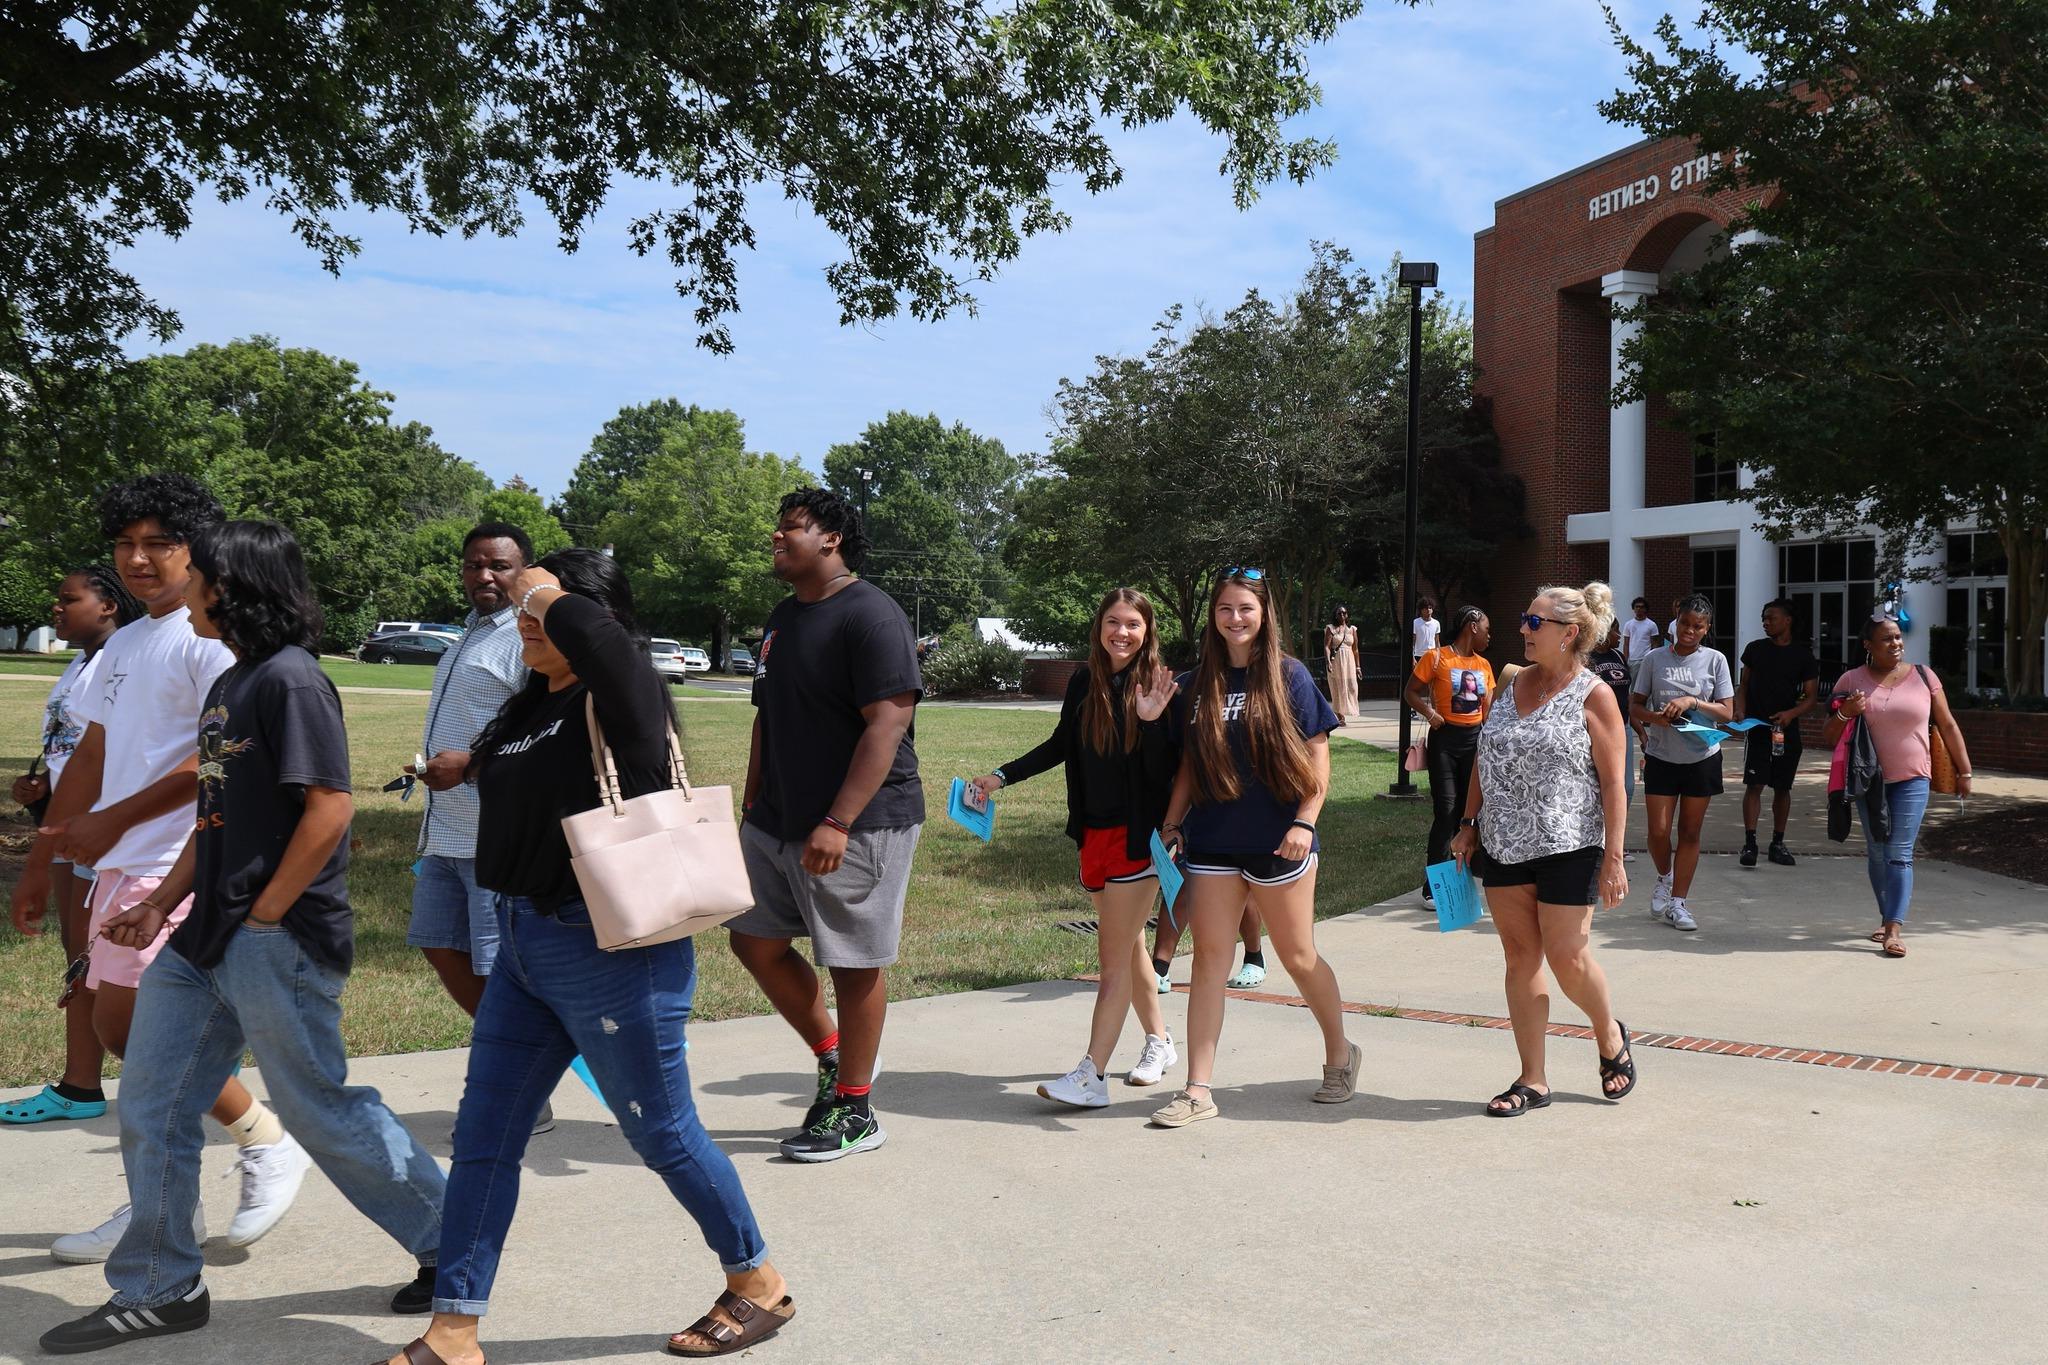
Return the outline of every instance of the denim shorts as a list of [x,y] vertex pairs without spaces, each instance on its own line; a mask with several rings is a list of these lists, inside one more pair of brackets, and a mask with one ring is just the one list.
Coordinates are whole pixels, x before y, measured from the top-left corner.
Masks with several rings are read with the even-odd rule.
[[475,975],[488,976],[497,953],[500,932],[495,893],[477,887],[474,860],[427,854],[418,861],[407,942],[414,947],[448,949],[468,953]]

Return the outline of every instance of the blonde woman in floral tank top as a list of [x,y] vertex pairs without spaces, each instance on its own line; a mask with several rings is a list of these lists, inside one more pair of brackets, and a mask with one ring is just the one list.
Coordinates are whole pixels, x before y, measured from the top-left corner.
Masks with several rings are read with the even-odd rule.
[[1626,811],[1624,719],[1612,692],[1586,666],[1586,656],[1608,633],[1613,619],[1611,589],[1597,581],[1583,588],[1551,587],[1541,590],[1520,619],[1526,665],[1498,695],[1481,730],[1475,769],[1451,855],[1479,875],[1506,960],[1507,1000],[1520,1061],[1518,1079],[1486,1106],[1490,1117],[1515,1117],[1552,1102],[1544,1061],[1548,1019],[1546,961],[1566,996],[1586,1014],[1597,1042],[1601,1094],[1614,1101],[1631,1092],[1637,1079],[1626,1028],[1613,1014],[1607,978],[1590,951],[1589,934],[1595,902],[1617,907],[1628,893],[1622,850]]

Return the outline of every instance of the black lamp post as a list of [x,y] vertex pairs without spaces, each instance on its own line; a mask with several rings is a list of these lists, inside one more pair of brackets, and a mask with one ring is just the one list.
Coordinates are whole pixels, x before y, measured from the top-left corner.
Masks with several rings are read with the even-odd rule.
[[[1398,283],[1410,291],[1407,397],[1403,576],[1405,613],[1411,624],[1418,614],[1417,551],[1419,512],[1419,414],[1422,314],[1422,291],[1437,287],[1438,265],[1432,262],[1403,262],[1399,266]],[[1406,701],[1406,676],[1403,672],[1397,687],[1400,750],[1404,757],[1411,743],[1413,715]],[[1404,765],[1397,768],[1397,779],[1387,792],[1390,796],[1408,798],[1419,796]]]

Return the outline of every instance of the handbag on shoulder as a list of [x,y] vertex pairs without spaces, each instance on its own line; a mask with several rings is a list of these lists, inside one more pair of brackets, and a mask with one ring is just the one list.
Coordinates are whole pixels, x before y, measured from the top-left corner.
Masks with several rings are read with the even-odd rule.
[[[1930,722],[1928,737],[1930,760],[1930,791],[1937,794],[1954,795],[1958,792],[1958,775],[1954,761],[1939,727]],[[1933,690],[1925,666],[1915,665],[1916,671],[1931,694]]]
[[668,732],[670,788],[623,799],[617,773],[591,698],[586,696],[586,714],[601,805],[562,818],[574,873],[590,915],[598,947],[610,951],[669,942],[715,926],[752,907],[753,900],[733,816],[731,787],[691,787],[675,729]]

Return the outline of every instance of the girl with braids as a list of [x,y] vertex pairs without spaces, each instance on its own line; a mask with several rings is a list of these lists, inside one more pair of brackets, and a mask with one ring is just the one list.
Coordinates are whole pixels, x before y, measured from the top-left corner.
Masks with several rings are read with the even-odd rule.
[[1155,901],[1157,878],[1151,862],[1150,837],[1164,817],[1178,763],[1165,715],[1177,685],[1161,659],[1151,603],[1140,591],[1120,586],[1103,597],[1091,625],[1089,661],[1071,676],[1054,733],[1030,752],[974,782],[985,795],[1064,763],[1068,806],[1067,834],[1079,848],[1081,882],[1096,910],[1100,974],[1087,1054],[1070,1073],[1038,1087],[1040,1097],[1081,1108],[1108,1106],[1107,1067],[1127,1014],[1134,1009],[1146,1036],[1140,1058],[1125,1080],[1132,1086],[1153,1086],[1177,1060],[1143,946],[1144,923]]
[[1153,1115],[1155,1125],[1174,1128],[1217,1115],[1211,1086],[1236,925],[1248,894],[1264,920],[1277,953],[1322,1030],[1325,1058],[1316,1103],[1340,1103],[1353,1099],[1361,1052],[1345,1038],[1337,978],[1314,947],[1313,912],[1318,846],[1316,822],[1329,787],[1328,735],[1339,723],[1304,665],[1282,652],[1262,569],[1225,568],[1212,591],[1198,668],[1182,678],[1174,716],[1183,754],[1161,836],[1171,850],[1185,853],[1188,878],[1181,897],[1197,938],[1188,1019],[1187,1087]]
[[[1678,728],[1689,723],[1731,721],[1735,686],[1725,656],[1702,643],[1711,623],[1712,607],[1708,598],[1695,594],[1678,601],[1671,642],[1652,650],[1644,659],[1632,690],[1632,719],[1646,728],[1644,779],[1650,850],[1658,875],[1649,913],[1652,918],[1683,932],[1698,929],[1686,899],[1699,861],[1699,844],[1708,803],[1723,790],[1721,739]],[[1673,847],[1674,816],[1678,840]]]
[[[1493,671],[1484,654],[1490,643],[1490,621],[1478,607],[1466,604],[1448,619],[1448,644],[1426,651],[1416,660],[1405,700],[1428,724],[1427,756],[1434,815],[1426,846],[1425,867],[1444,862],[1469,790],[1481,727],[1489,713],[1496,688]],[[1426,874],[1421,885],[1425,902],[1432,898]]]
[[[102,647],[116,629],[139,618],[144,610],[109,564],[95,564],[68,574],[58,586],[52,610],[52,626],[58,638],[78,651],[55,683],[46,702],[40,768],[15,780],[12,794],[40,824],[62,772],[86,727],[72,712],[70,699],[89,690],[97,677]],[[104,1052],[93,1026],[94,996],[87,991],[75,991],[66,1006],[66,1053],[62,1079],[32,1096],[0,1104],[0,1123],[18,1125],[57,1120],[83,1120],[103,1116],[107,1105],[100,1078]],[[52,880],[58,905],[61,937],[67,961],[82,953],[87,939],[87,893],[94,875],[90,865],[53,863]]]

